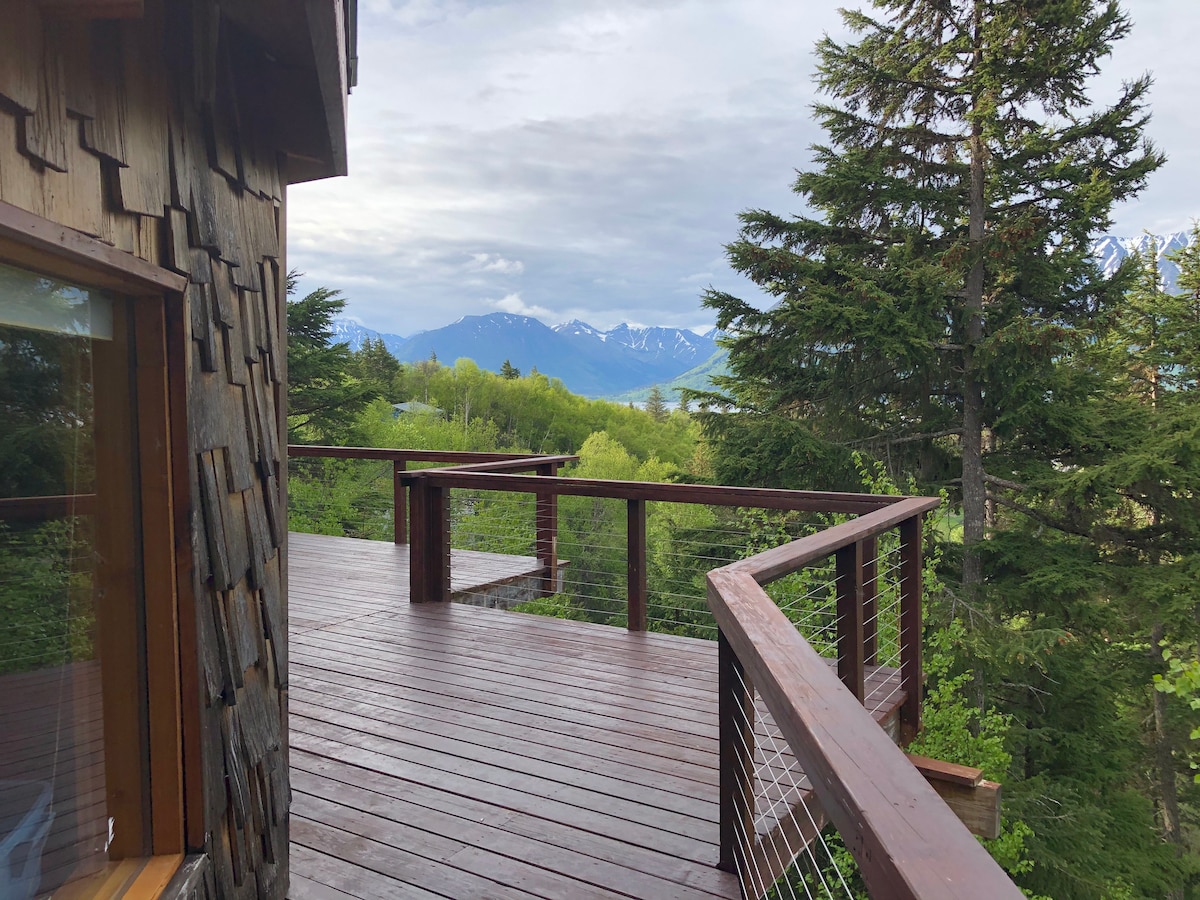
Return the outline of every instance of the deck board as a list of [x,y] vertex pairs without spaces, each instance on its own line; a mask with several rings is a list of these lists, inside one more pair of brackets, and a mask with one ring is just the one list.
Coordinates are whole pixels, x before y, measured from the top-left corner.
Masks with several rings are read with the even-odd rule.
[[[455,604],[409,604],[406,546],[293,533],[289,555],[289,699],[292,781],[292,900],[356,897],[738,898],[737,878],[717,869],[716,643]],[[453,589],[530,574],[538,565],[533,558],[453,552]],[[883,716],[898,704],[896,675],[873,671],[868,683]],[[786,753],[776,766],[794,763]]]

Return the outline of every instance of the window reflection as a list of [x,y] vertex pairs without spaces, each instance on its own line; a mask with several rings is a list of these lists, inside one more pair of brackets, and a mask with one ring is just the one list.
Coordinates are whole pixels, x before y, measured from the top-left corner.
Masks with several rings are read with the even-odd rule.
[[0,898],[47,897],[65,883],[93,874],[107,863],[107,815],[101,665],[97,648],[96,570],[96,342],[113,339],[114,303],[106,296],[0,265]]

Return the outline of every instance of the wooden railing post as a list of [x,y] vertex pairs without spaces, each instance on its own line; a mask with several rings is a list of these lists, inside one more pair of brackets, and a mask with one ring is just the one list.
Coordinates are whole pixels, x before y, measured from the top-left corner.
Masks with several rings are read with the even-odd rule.
[[878,664],[878,539],[873,536],[864,539],[862,543],[863,553],[862,578],[863,586],[863,664],[870,666]]
[[[558,592],[557,528],[558,516],[558,494],[552,490],[536,493],[536,518],[535,554],[542,569],[540,592],[542,596],[549,596]],[[556,462],[536,466],[537,475],[552,478],[557,474],[560,465]]]
[[413,482],[410,490],[413,518],[412,541],[410,547],[410,602],[447,602],[450,597],[449,488],[435,485],[420,477]]
[[627,583],[628,603],[627,622],[629,631],[646,631],[648,626],[647,617],[647,559],[646,536],[646,501],[642,499],[628,499],[627,504]]
[[744,860],[751,849],[747,844],[755,832],[751,813],[754,761],[752,757],[754,709],[753,697],[742,664],[722,631],[718,630],[718,714],[719,736],[719,869],[736,873],[739,858]]
[[407,515],[406,492],[403,482],[402,477],[407,468],[407,462],[402,459],[397,459],[393,461],[394,507],[394,544],[401,545],[408,543],[407,532]]
[[906,698],[900,710],[900,742],[905,745],[912,741],[921,730],[921,703],[923,687],[922,656],[923,627],[922,606],[922,585],[923,575],[922,552],[922,515],[918,514],[900,523],[900,637],[901,681]]
[[861,703],[865,698],[863,603],[863,542],[856,541],[836,551],[837,633],[837,657],[839,678]]

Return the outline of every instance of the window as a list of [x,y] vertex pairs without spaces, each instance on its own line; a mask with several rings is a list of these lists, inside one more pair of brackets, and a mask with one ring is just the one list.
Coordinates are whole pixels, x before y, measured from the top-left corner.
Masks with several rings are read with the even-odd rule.
[[46,897],[65,887],[85,895],[103,884],[105,896],[139,880],[153,854],[178,854],[182,849],[181,698],[172,530],[170,427],[162,297],[133,299],[0,264],[0,898]]

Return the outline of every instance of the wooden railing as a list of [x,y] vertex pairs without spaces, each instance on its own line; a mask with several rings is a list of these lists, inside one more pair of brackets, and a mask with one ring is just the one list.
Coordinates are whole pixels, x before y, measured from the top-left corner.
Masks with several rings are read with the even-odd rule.
[[[932,900],[956,898],[1020,898],[1022,894],[901,751],[853,697],[857,682],[843,668],[844,657],[839,640],[839,678],[787,620],[762,587],[769,582],[832,555],[837,559],[839,598],[856,596],[863,588],[859,563],[868,545],[893,527],[900,531],[903,678],[907,695],[902,713],[902,744],[920,727],[921,559],[921,519],[938,501],[904,497],[893,504],[824,531],[708,573],[708,600],[718,624],[720,745],[721,749],[721,868],[740,873],[746,896],[763,896],[788,863],[771,868],[772,854],[764,852],[753,825],[754,805],[752,738],[757,693],[811,784],[819,817],[832,823],[855,858],[871,897]],[[867,645],[858,619],[845,625],[847,655]],[[847,614],[864,605],[847,603]]]
[[[450,600],[449,493],[456,489],[536,493],[539,499],[539,547],[542,503],[565,496],[623,500],[627,503],[627,628],[632,631],[647,630],[647,579],[646,502],[661,502],[805,512],[857,514],[861,517],[816,536],[854,534],[845,547],[814,554],[813,561],[836,553],[838,570],[837,663],[839,675],[860,703],[865,699],[866,667],[876,665],[876,603],[873,537],[913,517],[912,508],[928,509],[937,506],[938,500],[890,496],[581,479],[542,475],[538,477],[497,473],[491,463],[406,472],[399,477],[410,486],[413,523],[409,598],[414,602],[437,602]],[[910,545],[908,566],[915,564],[916,575],[900,593],[901,627],[911,638],[900,643],[901,687],[909,697],[900,709],[901,733],[912,737],[920,727],[920,541]],[[754,557],[769,568],[782,547]],[[874,514],[869,521],[888,523],[859,535],[866,514]]]
[[0,521],[13,522],[34,522],[76,515],[94,515],[96,498],[95,494],[74,494],[66,495],[8,498],[0,498]]
[[[920,731],[922,683],[922,518],[939,504],[937,499],[562,478],[556,470],[571,458],[347,448],[292,447],[291,455],[391,460],[395,468],[396,521],[401,521],[406,490],[412,528],[405,534],[397,525],[396,540],[410,540],[410,598],[414,603],[450,600],[450,494],[453,489],[535,494],[536,551],[550,591],[555,568],[558,498],[568,496],[623,500],[627,507],[627,627],[634,632],[647,629],[646,504],[660,502],[854,515],[853,519],[708,573],[708,602],[718,627],[721,794],[721,866],[739,873],[746,896],[762,897],[793,861],[777,854],[752,877],[747,877],[748,861],[766,861],[751,821],[755,800],[750,782],[757,695],[811,783],[811,825],[794,821],[787,828],[806,843],[829,821],[835,826],[858,863],[872,898],[1017,898],[1022,895],[865,708],[867,671],[878,663],[876,549],[882,540],[899,541],[898,632],[900,681],[899,742],[904,745]],[[837,608],[836,673],[797,630],[763,588],[767,584],[808,567],[826,565],[833,559]],[[407,471],[411,461],[455,466]]]
[[[312,445],[288,445],[288,457],[390,461],[393,465],[394,543],[409,544],[408,512],[409,506],[406,496],[406,484],[402,477],[411,462],[438,465],[451,465],[468,470],[480,467],[487,471],[535,471],[538,475],[555,476],[562,465],[578,458],[570,455],[540,456],[512,453],[445,451],[349,447]],[[546,518],[548,527],[557,522],[552,510],[546,510],[545,515],[539,514],[539,520]]]

